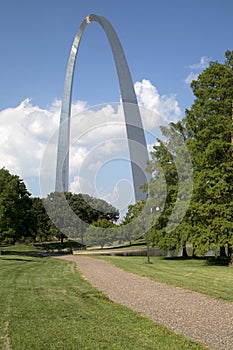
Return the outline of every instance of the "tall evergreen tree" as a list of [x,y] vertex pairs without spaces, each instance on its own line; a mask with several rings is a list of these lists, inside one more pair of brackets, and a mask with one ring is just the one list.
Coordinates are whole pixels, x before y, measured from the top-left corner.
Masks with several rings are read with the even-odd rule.
[[[159,140],[152,153],[151,170],[156,170],[156,164],[160,163],[167,185],[167,198],[161,216],[150,232],[151,241],[162,248],[179,246],[184,248],[187,243],[192,243],[196,253],[205,253],[208,249],[213,248],[218,251],[228,247],[229,265],[233,265],[233,148],[232,141],[233,137],[232,116],[233,88],[233,51],[226,51],[225,56],[225,62],[222,64],[218,62],[210,62],[209,66],[190,84],[195,96],[194,102],[190,109],[186,111],[186,116],[182,121],[176,124],[170,124],[169,128],[163,128],[163,135],[167,137],[166,144]],[[192,160],[194,177],[193,182],[193,193],[190,205],[182,222],[172,230],[166,230],[177,197],[179,197],[178,185],[178,176],[176,158],[176,146],[174,151],[169,151],[168,146],[172,139],[174,132],[182,134]],[[159,195],[160,189],[156,184],[159,171],[154,172],[154,178],[151,185]]]
[[168,127],[161,127],[163,140],[158,139],[151,154],[152,160],[150,163],[150,169],[154,174],[153,180],[150,185],[150,191],[153,197],[158,197],[164,201],[164,203],[157,204],[156,209],[160,215],[155,224],[150,230],[149,234],[152,245],[156,245],[162,249],[183,249],[186,255],[186,244],[188,240],[188,233],[180,223],[184,215],[189,202],[191,191],[190,184],[192,181],[192,170],[187,150],[185,146],[185,141],[187,137],[186,131],[182,121],[176,123],[170,123]]
[[186,111],[185,123],[188,134],[188,147],[192,156],[192,160],[194,168],[194,191],[188,217],[186,217],[192,231],[192,241],[197,251],[203,252],[210,248],[214,248],[220,251],[221,246],[228,246],[229,262],[233,266],[233,222],[232,218],[233,208],[233,165],[231,137],[233,133],[232,124],[233,78],[233,51],[227,51],[225,54],[225,60],[224,64],[217,62],[211,62],[209,66],[191,84],[195,99],[191,109]]

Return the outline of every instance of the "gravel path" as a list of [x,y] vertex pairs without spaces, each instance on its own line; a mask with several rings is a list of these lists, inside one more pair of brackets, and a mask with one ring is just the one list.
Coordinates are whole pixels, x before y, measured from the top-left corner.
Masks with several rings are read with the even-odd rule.
[[129,273],[117,268],[105,261],[84,256],[65,256],[64,259],[76,262],[81,274],[95,286],[106,294],[112,301],[126,306],[136,311],[155,322],[165,326],[178,333],[207,345],[212,349],[225,350],[233,350],[233,303],[223,301],[211,298],[202,294],[171,286]]

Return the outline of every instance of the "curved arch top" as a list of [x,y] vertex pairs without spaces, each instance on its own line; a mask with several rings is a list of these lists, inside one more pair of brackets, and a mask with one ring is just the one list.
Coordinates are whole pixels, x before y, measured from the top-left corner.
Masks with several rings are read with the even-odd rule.
[[130,72],[124,52],[118,37],[114,29],[108,20],[104,17],[91,14],[84,19],[74,39],[70,54],[66,72],[60,119],[58,142],[57,161],[56,177],[55,192],[61,192],[68,191],[69,183],[69,154],[70,132],[70,123],[71,103],[73,79],[75,63],[79,47],[84,30],[87,25],[92,22],[96,22],[100,24],[106,35],[110,44],[116,67],[120,88],[126,126],[132,172],[135,198],[135,200],[146,200],[147,194],[141,190],[141,186],[145,184],[150,179],[151,175],[145,171],[149,159],[147,149],[145,137],[138,105]]

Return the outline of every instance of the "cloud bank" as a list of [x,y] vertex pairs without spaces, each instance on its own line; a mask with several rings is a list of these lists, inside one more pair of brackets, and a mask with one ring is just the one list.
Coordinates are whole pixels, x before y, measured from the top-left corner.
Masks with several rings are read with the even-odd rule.
[[[88,109],[86,101],[77,101],[72,104],[70,163],[70,189],[74,192],[83,192],[107,198],[111,197],[112,201],[118,203],[119,199],[119,189],[121,186],[126,194],[130,186],[129,165],[129,159],[127,147],[126,133],[121,103],[106,104]],[[25,182],[29,191],[35,196],[40,196],[39,179],[42,159],[47,145],[52,136],[58,131],[61,101],[55,100],[46,110],[34,105],[30,99],[24,99],[17,107],[0,110],[0,166],[9,169],[11,173],[19,175]],[[148,148],[151,150],[158,134],[160,124],[181,119],[181,111],[175,95],[160,95],[155,86],[145,79],[135,83],[135,90],[141,110],[143,124],[147,136]],[[49,190],[54,191],[56,154],[51,155],[51,168]],[[123,182],[119,181],[116,175],[120,172],[124,164],[127,164],[121,178]],[[54,137],[53,144],[53,152],[57,151]],[[113,175],[109,176],[110,167]]]

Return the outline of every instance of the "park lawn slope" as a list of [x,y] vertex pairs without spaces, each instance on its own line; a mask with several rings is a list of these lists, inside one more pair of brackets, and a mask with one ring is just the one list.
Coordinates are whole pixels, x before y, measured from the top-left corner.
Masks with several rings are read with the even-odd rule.
[[0,322],[0,349],[27,350],[40,350],[47,349],[51,350],[104,349],[145,349],[181,350],[207,349],[205,347],[173,333],[165,328],[157,325],[125,307],[113,303],[81,277],[74,263],[52,258],[40,258],[18,255],[2,255],[0,259],[0,311],[1,315]]
[[233,302],[233,268],[224,265],[224,262],[219,259],[190,259],[170,258],[152,257],[151,260],[152,264],[147,263],[146,257],[134,257],[108,256],[102,257],[98,257],[113,264],[117,267],[121,268],[129,272],[134,273],[161,282],[180,287],[205,294],[210,296],[228,301]]

